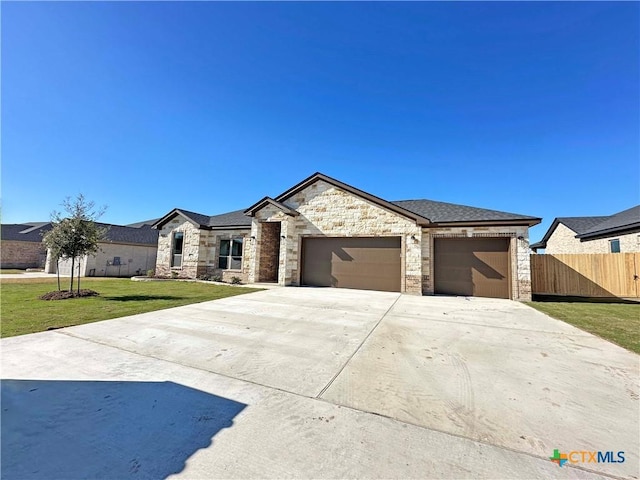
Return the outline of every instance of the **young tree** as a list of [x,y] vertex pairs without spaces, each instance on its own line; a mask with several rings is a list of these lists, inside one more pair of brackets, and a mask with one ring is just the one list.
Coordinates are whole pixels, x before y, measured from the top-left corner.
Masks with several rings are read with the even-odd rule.
[[58,291],[61,291],[59,267],[59,262],[63,255],[64,246],[66,242],[64,238],[65,232],[62,222],[53,224],[52,229],[47,232],[43,235],[43,242],[50,255],[56,261],[57,283]]
[[[51,253],[56,259],[56,263],[60,258],[71,259],[71,266],[69,292],[73,292],[73,283],[76,258],[94,254],[98,251],[98,243],[104,236],[106,230],[97,225],[96,220],[105,212],[106,206],[96,210],[94,202],[86,200],[85,196],[80,194],[74,199],[66,198],[62,204],[66,215],[56,212],[52,212],[52,228],[43,238],[47,247],[51,249]],[[80,275],[78,271],[78,293],[80,290]],[[58,287],[60,288],[58,279]]]

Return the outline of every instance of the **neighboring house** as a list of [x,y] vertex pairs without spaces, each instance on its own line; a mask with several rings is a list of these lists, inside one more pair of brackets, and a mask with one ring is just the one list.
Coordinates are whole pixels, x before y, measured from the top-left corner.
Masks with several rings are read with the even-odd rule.
[[24,224],[6,224],[0,226],[0,253],[1,257],[0,264],[0,268],[14,268],[18,269],[35,268],[43,268],[45,264],[46,252],[42,244],[42,235],[51,228],[50,222],[31,222]]
[[614,253],[625,252],[640,252],[640,205],[609,216],[577,217],[559,217],[555,219],[541,241],[531,245],[531,249],[537,253],[539,249],[544,249],[546,254]]
[[328,286],[402,292],[416,294],[445,294],[472,295],[526,300],[531,298],[528,229],[542,220],[535,217],[427,200],[389,202],[317,172],[274,198],[266,197],[245,210],[210,216],[179,209],[172,210],[153,226],[160,231],[156,272],[164,276],[174,272],[181,277],[193,278],[204,274],[219,275],[227,281],[236,276],[247,282],[272,282],[284,285]]
[[[74,274],[82,276],[119,277],[130,277],[136,275],[146,274],[148,270],[154,270],[157,255],[158,237],[158,231],[152,228],[148,222],[140,222],[131,226],[122,226],[97,223],[99,227],[106,228],[105,239],[99,243],[99,250],[95,255],[83,257],[75,261]],[[71,271],[71,259],[62,259],[59,263],[60,274],[69,275]],[[56,260],[48,253],[45,268],[45,273],[56,273]]]

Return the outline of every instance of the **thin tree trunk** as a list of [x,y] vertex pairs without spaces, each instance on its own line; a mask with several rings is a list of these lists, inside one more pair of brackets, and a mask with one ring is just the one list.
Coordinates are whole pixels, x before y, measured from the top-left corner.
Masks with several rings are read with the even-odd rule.
[[57,279],[57,283],[58,291],[62,290],[61,289],[60,281],[59,264],[59,257],[57,257],[56,260]]
[[73,256],[71,257],[72,261],[70,275],[71,275],[70,280],[70,286],[69,291],[72,292],[73,292],[73,284],[74,274],[75,260],[75,256]]
[[80,286],[81,268],[81,256],[78,260],[78,270],[77,289],[79,295],[80,293]]

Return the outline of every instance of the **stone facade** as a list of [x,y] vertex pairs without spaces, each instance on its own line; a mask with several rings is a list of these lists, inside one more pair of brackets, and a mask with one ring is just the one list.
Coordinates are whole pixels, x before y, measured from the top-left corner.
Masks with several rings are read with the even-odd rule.
[[[302,284],[302,246],[304,238],[321,237],[399,237],[402,257],[401,264],[400,292],[419,295],[434,293],[434,267],[433,263],[434,239],[441,237],[507,237],[509,241],[511,298],[517,300],[531,300],[528,225],[513,226],[431,227],[414,219],[376,202],[375,198],[360,195],[347,186],[334,184],[321,178],[296,188],[285,200],[279,202],[266,198],[250,210],[253,216],[250,228],[208,230],[198,228],[179,214],[165,224],[160,232],[156,269],[159,275],[168,275],[175,271],[179,277],[193,278],[203,274],[221,275],[225,282],[236,276],[249,283],[274,282],[282,286]],[[243,237],[243,258],[241,270],[219,270],[218,263],[221,240]],[[181,267],[170,267],[173,234],[178,231],[184,232],[183,260]]]
[[615,239],[620,239],[620,251],[625,253],[632,252],[640,252],[640,232],[638,232],[622,235],[616,235],[606,238],[582,241],[575,237],[577,233],[572,230],[562,223],[559,223],[547,241],[544,254],[573,254],[596,253],[611,253],[610,246],[610,240]]
[[[240,278],[243,282],[247,281],[249,265],[251,259],[246,257],[247,245],[247,236],[250,229],[210,230],[201,229],[183,217],[178,215],[163,225],[159,235],[156,265],[156,274],[160,276],[168,276],[175,275],[179,278],[196,278],[201,275],[220,276],[223,281],[231,282],[234,276]],[[223,270],[218,267],[220,244],[223,239],[236,239],[243,238],[243,255],[242,268],[235,270]],[[181,266],[171,266],[173,241],[176,232],[183,232],[183,249]]]
[[[220,275],[225,282],[231,282],[235,276],[240,278],[242,282],[246,283],[248,278],[248,273],[250,258],[247,258],[247,247],[249,228],[245,229],[215,230],[202,230],[200,238],[201,255],[198,261],[197,275],[205,274],[215,276]],[[221,269],[218,267],[221,240],[232,240],[234,239],[243,239],[243,246],[242,265],[240,269]]]
[[[259,258],[263,247],[263,222],[281,222],[281,232],[278,284],[283,285],[300,285],[301,238],[315,236],[344,237],[390,236],[401,237],[404,262],[402,266],[401,291],[407,293],[422,294],[422,270],[420,241],[422,236],[422,230],[414,221],[399,215],[323,181],[317,181],[282,203],[298,212],[299,216],[289,216],[273,205],[269,205],[256,212],[253,221],[251,235],[257,239],[252,246],[255,258]],[[259,276],[259,265],[251,265],[249,273],[249,281],[255,281]]]
[[35,268],[43,268],[45,264],[46,251],[41,242],[31,242],[7,240],[3,240],[0,246],[0,252],[1,258],[0,263],[2,268],[14,268],[18,269]]
[[[198,267],[198,260],[200,256],[200,238],[201,230],[186,219],[180,216],[176,216],[175,218],[165,224],[159,232],[158,247],[156,263],[156,275],[163,276],[170,276],[174,271],[179,278],[196,278]],[[181,266],[176,267],[172,266],[172,250],[175,232],[183,232],[183,249]],[[206,256],[206,251],[201,253]]]
[[530,268],[528,226],[491,226],[489,227],[463,227],[441,228],[425,228],[423,235],[425,241],[423,247],[423,273],[425,280],[423,284],[423,294],[434,294],[434,285],[433,281],[434,269],[432,257],[434,238],[458,237],[510,237],[511,275],[510,283],[511,287],[511,299],[525,301],[531,301],[531,273]]

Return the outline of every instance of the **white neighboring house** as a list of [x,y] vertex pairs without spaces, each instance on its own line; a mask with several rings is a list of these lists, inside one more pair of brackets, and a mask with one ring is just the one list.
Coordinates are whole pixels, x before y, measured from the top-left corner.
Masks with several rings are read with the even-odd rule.
[[555,219],[541,241],[533,244],[529,247],[535,252],[544,248],[544,254],[616,253],[640,252],[640,205],[609,216],[577,217],[559,217]]
[[[158,231],[151,228],[151,225],[155,220],[125,226],[102,224],[97,224],[106,229],[105,239],[99,243],[99,251],[94,255],[77,258],[75,262],[74,273],[84,277],[96,276],[101,277],[130,277],[136,275],[145,275],[147,271],[155,269],[158,239]],[[45,268],[45,273],[56,273],[56,262],[48,250]],[[61,259],[59,263],[59,270],[61,275],[70,275],[71,259]]]

